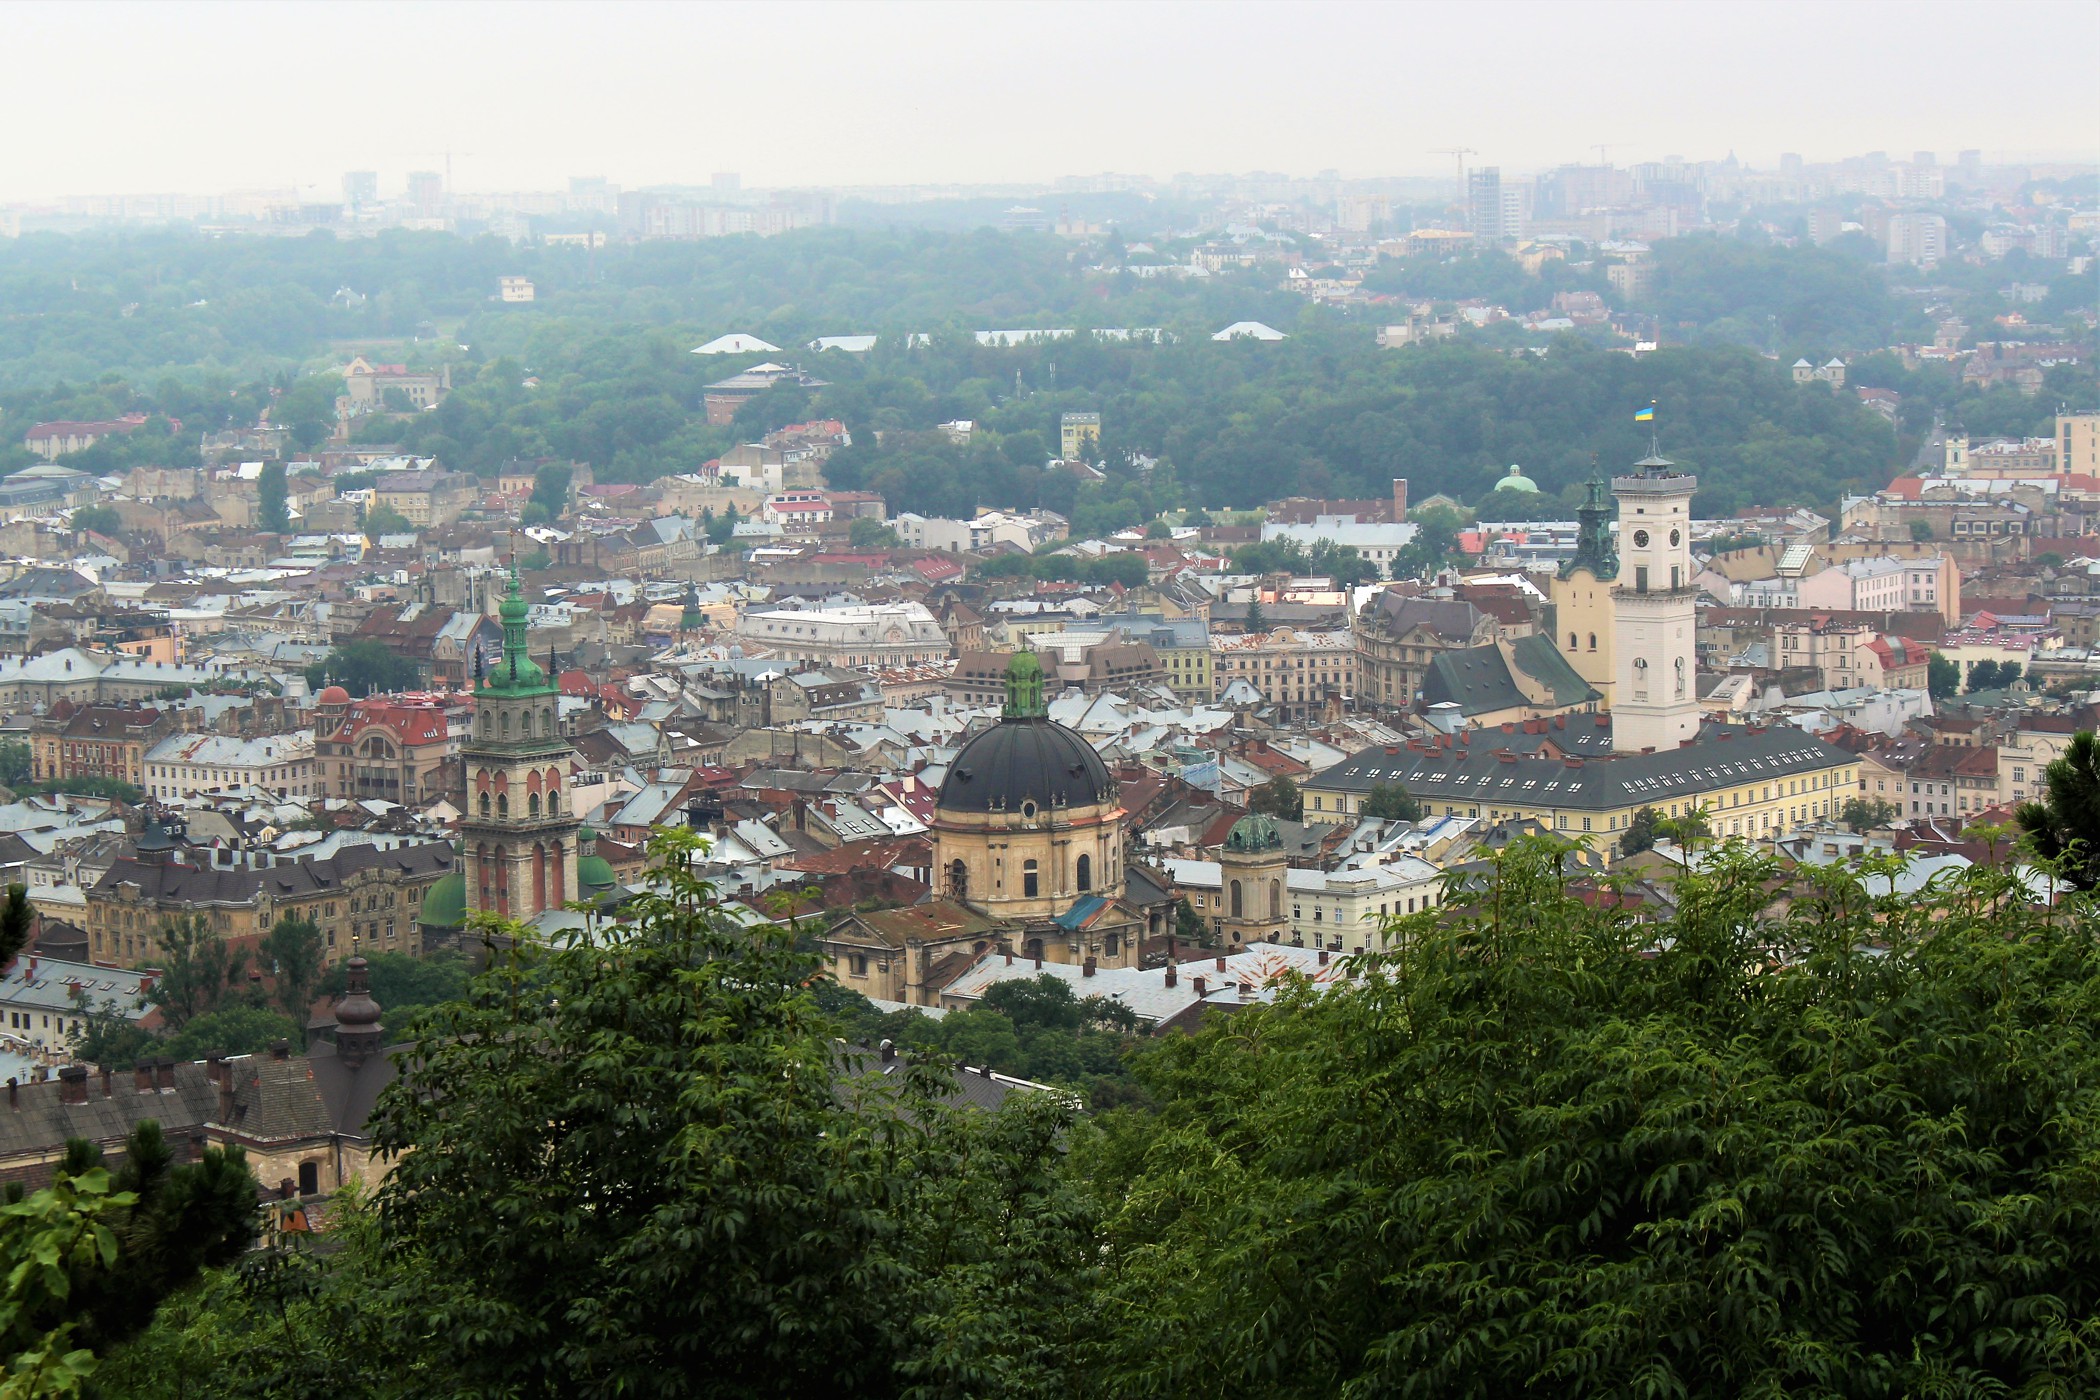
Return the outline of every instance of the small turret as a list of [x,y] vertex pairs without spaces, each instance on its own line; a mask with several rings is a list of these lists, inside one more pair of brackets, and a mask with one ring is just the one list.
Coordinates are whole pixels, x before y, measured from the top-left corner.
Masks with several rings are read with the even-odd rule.
[[370,995],[368,962],[361,955],[352,957],[347,964],[346,994],[333,1008],[337,1024],[335,1039],[338,1056],[346,1066],[354,1070],[383,1051],[384,1040],[380,1006]]

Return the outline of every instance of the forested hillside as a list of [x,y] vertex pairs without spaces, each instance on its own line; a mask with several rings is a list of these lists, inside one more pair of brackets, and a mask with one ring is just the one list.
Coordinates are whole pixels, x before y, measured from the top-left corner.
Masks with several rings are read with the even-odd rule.
[[[309,445],[327,432],[334,384],[326,373],[353,352],[454,366],[456,392],[435,413],[366,422],[359,431],[485,474],[516,457],[573,457],[620,481],[691,469],[771,427],[818,415],[844,419],[857,445],[834,461],[835,484],[883,490],[894,508],[956,514],[981,505],[1042,505],[1112,523],[1178,504],[1244,506],[1285,494],[1384,495],[1393,476],[1477,504],[1512,462],[1565,502],[1594,464],[1609,472],[1646,451],[1632,411],[1657,399],[1663,450],[1702,476],[1701,511],[1795,502],[1822,504],[1887,481],[1940,410],[1980,431],[2044,432],[2057,403],[2093,399],[2090,369],[2054,371],[2048,396],[1982,395],[1952,377],[1870,358],[1855,378],[1904,390],[1902,437],[1843,392],[1794,385],[1751,345],[1875,346],[1907,326],[1881,271],[1841,248],[1787,249],[1703,238],[1660,244],[1658,301],[1673,347],[1636,361],[1571,335],[1509,351],[1471,340],[1389,352],[1373,332],[1397,307],[1315,307],[1251,269],[1193,281],[1136,278],[1050,236],[831,229],[770,238],[556,249],[397,231],[374,239],[213,240],[176,232],[96,238],[25,237],[0,247],[0,469],[28,461],[19,437],[32,421],[144,412],[182,420],[181,435],[149,431],[94,449],[80,464],[98,469],[180,457],[195,434],[270,411]],[[829,386],[768,394],[730,427],[709,427],[700,409],[703,386],[760,358],[689,355],[692,346],[731,329],[766,336]],[[1504,257],[1390,262],[1372,274],[1371,287],[1432,297],[1484,290],[1522,308],[1587,280],[1555,269],[1533,280]],[[1083,489],[1040,466],[1056,447],[1058,414],[1077,408],[1102,412],[1111,482]],[[1157,325],[1166,344],[1063,340],[1002,349],[976,345],[971,329]],[[1236,319],[1264,319],[1291,334],[1283,343],[1214,343],[1209,332]],[[540,300],[524,307],[494,302],[497,276],[520,271],[536,280]],[[869,355],[801,350],[814,335],[879,333]],[[967,447],[931,430],[956,418],[980,425]],[[1126,467],[1132,453],[1158,464],[1142,474]]]

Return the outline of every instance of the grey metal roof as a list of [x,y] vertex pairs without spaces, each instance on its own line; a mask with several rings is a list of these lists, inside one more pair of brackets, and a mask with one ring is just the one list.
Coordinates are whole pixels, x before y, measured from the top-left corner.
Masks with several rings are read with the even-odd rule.
[[[1422,802],[1482,804],[1602,810],[1652,804],[1732,786],[1823,771],[1857,762],[1854,756],[1809,734],[1789,728],[1707,725],[1693,746],[1653,753],[1592,757],[1576,762],[1537,750],[1541,738],[1559,739],[1561,732],[1507,736],[1493,730],[1475,735],[1468,745],[1369,749],[1315,776],[1307,785],[1321,790],[1366,792],[1381,784],[1398,784]],[[1531,739],[1528,751],[1506,741],[1513,738]],[[1567,733],[1584,727],[1571,721]]]

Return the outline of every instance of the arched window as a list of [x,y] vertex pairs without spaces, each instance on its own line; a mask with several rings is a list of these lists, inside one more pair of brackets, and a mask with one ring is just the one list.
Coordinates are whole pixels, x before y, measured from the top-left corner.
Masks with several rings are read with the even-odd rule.
[[543,712],[543,733],[551,738],[556,732],[556,711],[550,707]]
[[1038,897],[1039,892],[1039,880],[1038,861],[1028,860],[1023,863],[1023,893],[1026,898]]
[[501,818],[507,818],[508,814],[507,793],[499,793],[496,800],[497,816]]
[[506,740],[510,737],[510,715],[506,711],[501,717],[501,737]]
[[1077,858],[1076,871],[1076,885],[1079,892],[1089,892],[1092,888],[1092,870],[1091,855],[1082,854]]
[[485,791],[480,794],[479,802],[480,808],[480,814],[484,819],[490,815],[491,807],[491,801],[490,794]]
[[1241,882],[1236,879],[1230,882],[1229,901],[1230,915],[1234,918],[1243,917],[1243,894]]
[[968,894],[968,867],[962,859],[956,859],[949,866],[949,886],[951,895],[958,899],[965,899]]
[[1273,918],[1280,917],[1281,901],[1281,882],[1273,879],[1269,883],[1269,916]]
[[1597,635],[1593,632],[1588,634],[1588,650],[1593,651],[1597,649]]
[[541,804],[539,794],[535,792],[528,795],[528,815],[533,818],[539,817],[541,813]]
[[1578,645],[1577,633],[1570,631],[1568,647],[1571,652],[1576,650]]

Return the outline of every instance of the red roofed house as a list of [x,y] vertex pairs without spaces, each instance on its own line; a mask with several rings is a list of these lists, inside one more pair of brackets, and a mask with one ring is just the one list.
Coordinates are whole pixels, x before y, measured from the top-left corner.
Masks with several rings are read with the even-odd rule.
[[938,584],[952,582],[963,577],[965,570],[961,564],[936,556],[927,556],[914,561],[910,566],[913,572],[930,584]]
[[446,760],[457,753],[445,706],[436,699],[376,696],[353,702],[344,688],[330,685],[316,696],[315,753],[325,796],[353,799],[376,799],[416,808],[452,793]]
[[84,421],[56,421],[35,424],[24,438],[26,448],[49,460],[54,460],[60,456],[85,450],[102,438],[130,433],[148,421],[145,414],[133,413],[114,420]]

